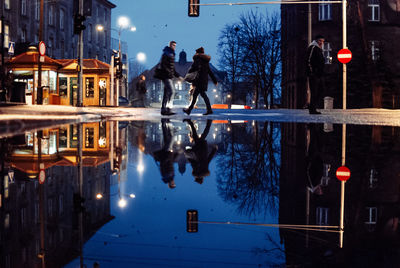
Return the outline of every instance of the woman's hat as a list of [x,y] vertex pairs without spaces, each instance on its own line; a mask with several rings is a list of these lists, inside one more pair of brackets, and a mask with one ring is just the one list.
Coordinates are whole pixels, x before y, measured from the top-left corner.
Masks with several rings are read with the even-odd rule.
[[197,49],[196,48],[196,53],[204,53],[204,49],[205,48],[201,47]]

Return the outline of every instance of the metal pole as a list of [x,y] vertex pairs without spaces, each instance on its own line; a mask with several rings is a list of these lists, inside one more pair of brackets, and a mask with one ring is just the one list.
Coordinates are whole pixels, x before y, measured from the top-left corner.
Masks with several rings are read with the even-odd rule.
[[[339,241],[339,245],[341,249],[343,246],[344,225],[344,209],[345,189],[345,181],[341,181],[341,188],[340,207],[340,217],[339,236],[340,234]],[[342,151],[341,162],[342,166],[345,166],[346,160],[346,124],[342,124]]]
[[110,83],[110,105],[113,106],[114,104],[114,53],[111,57],[110,78],[111,76]]
[[[342,28],[343,36],[343,48],[347,48],[347,23],[346,4],[346,0],[343,0],[342,3],[342,18],[343,22],[342,24],[343,30]],[[343,64],[343,110],[346,110],[346,106],[347,100],[346,101],[347,81],[347,68],[346,64]]]
[[[83,30],[81,30],[79,35],[78,50],[78,83],[77,102],[77,107],[82,107],[83,105],[83,56]],[[83,0],[79,0],[79,15],[83,15]]]
[[[118,32],[119,44],[119,55],[120,65],[122,66],[122,61],[121,44],[121,37],[120,39],[121,33],[121,26]],[[117,77],[117,82],[116,99],[116,106],[119,106],[119,93],[120,81],[120,77]],[[121,70],[120,70],[122,73],[122,67]]]
[[[308,5],[308,40],[307,38],[308,44],[306,45],[309,45],[312,41],[312,10],[310,2]],[[307,92],[306,97],[307,97],[306,102],[309,106],[310,102],[310,91],[309,78],[307,75],[307,83],[306,88]]]
[[[79,124],[78,127],[78,176],[79,190],[79,194],[80,198],[83,198],[83,128],[82,124]],[[83,231],[83,212],[81,208],[79,211],[79,237],[80,259],[80,267],[82,268],[86,266],[84,266],[83,251],[83,238],[84,240]]]
[[[37,96],[37,104],[43,104],[43,97],[42,78],[42,64],[40,60],[40,56],[38,53],[38,77]],[[43,41],[43,33],[44,13],[44,0],[41,0],[40,3],[40,13],[39,32],[39,41]]]

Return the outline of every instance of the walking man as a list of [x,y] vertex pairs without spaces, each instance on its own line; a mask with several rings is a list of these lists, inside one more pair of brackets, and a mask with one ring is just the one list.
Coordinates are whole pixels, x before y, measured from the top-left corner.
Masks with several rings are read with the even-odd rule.
[[321,114],[316,109],[317,104],[322,91],[324,90],[324,80],[323,82],[325,60],[323,54],[322,50],[325,39],[322,35],[317,35],[315,40],[310,43],[307,50],[307,64],[306,68],[307,72],[307,75],[309,79],[310,93],[310,97],[309,112],[311,114]]
[[160,65],[163,75],[162,80],[164,84],[164,91],[161,110],[161,115],[171,115],[176,114],[170,110],[167,106],[174,94],[174,87],[172,79],[175,77],[181,78],[180,74],[176,72],[175,67],[175,55],[176,41],[170,41],[168,46],[163,49]]

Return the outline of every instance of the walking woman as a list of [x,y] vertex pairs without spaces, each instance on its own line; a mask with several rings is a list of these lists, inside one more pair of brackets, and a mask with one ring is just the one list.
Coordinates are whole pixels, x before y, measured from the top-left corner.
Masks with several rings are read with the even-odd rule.
[[209,64],[211,56],[204,54],[204,49],[205,48],[201,47],[196,50],[196,54],[193,57],[193,63],[188,72],[189,73],[194,72],[198,73],[196,77],[193,82],[194,90],[192,100],[190,106],[182,110],[189,116],[197,100],[198,95],[201,95],[206,105],[207,109],[206,113],[202,114],[204,115],[213,114],[211,107],[209,99],[206,93],[208,85],[208,77],[209,75],[216,86],[218,83],[215,77],[210,68]]

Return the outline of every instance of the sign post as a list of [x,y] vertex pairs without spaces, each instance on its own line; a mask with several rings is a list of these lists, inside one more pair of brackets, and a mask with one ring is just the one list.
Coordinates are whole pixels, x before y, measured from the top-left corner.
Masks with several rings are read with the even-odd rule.
[[341,192],[340,211],[340,224],[339,229],[340,235],[340,239],[339,245],[341,249],[343,247],[343,243],[344,223],[344,207],[345,189],[345,185],[346,181],[350,178],[351,173],[349,169],[345,166],[342,166],[337,169],[336,173],[336,177],[341,181]]

